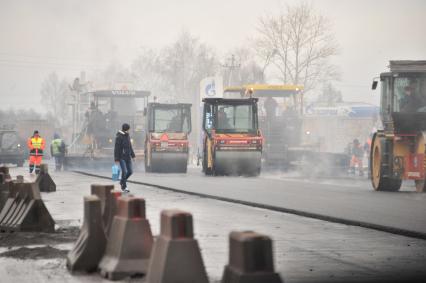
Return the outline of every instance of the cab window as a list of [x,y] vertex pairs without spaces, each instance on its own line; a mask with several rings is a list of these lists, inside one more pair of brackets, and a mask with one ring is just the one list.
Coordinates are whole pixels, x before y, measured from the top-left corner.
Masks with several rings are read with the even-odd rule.
[[211,104],[207,104],[207,102],[204,106],[204,113],[203,124],[203,128],[209,133],[210,133],[213,126],[213,107]]
[[395,112],[409,113],[420,112],[426,112],[426,88],[425,90],[426,76],[399,76],[394,79],[394,83],[393,90],[394,91],[393,110]]

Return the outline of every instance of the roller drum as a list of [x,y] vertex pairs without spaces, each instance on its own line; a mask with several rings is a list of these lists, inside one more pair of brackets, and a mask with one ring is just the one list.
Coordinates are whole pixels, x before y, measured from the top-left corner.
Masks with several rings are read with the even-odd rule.
[[174,172],[177,173],[186,173],[187,169],[188,154],[181,152],[151,152],[151,172],[161,172],[170,173]]
[[257,175],[260,173],[261,163],[261,151],[216,151],[215,155],[214,170],[216,174],[233,175]]

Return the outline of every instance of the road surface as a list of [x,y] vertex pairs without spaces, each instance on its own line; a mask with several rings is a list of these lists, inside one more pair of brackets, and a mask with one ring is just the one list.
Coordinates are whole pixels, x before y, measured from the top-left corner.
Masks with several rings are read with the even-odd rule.
[[[178,208],[191,212],[194,217],[195,236],[199,241],[205,265],[211,282],[219,282],[228,259],[228,233],[234,230],[253,230],[270,236],[274,241],[274,254],[276,270],[280,273],[285,282],[391,282],[406,281],[426,275],[426,240],[407,237],[360,227],[340,224],[280,212],[174,192],[144,185],[130,184],[133,195],[144,197],[147,203],[147,213],[154,235],[159,234],[159,217],[161,209]],[[83,196],[90,193],[90,183],[111,183],[111,181],[69,172],[51,173],[57,185],[57,193],[42,193],[42,198],[57,224],[58,232],[52,236],[17,233],[12,236],[1,235],[0,248],[0,282],[10,282],[104,282],[97,274],[85,275],[70,275],[66,269],[64,256],[73,245],[83,216]],[[276,190],[275,198],[282,197],[280,193],[285,187],[272,188],[272,184],[297,184],[301,187],[289,186],[294,195],[298,195],[296,189],[306,190],[313,184],[307,181],[289,180],[274,176],[265,176],[258,179],[252,178],[206,178],[192,171],[189,176],[173,175],[157,175],[148,176],[143,173],[136,173],[133,180],[142,180],[156,179],[176,185],[195,186],[205,180],[199,190],[206,190],[216,187],[223,192],[228,188],[233,191],[233,197],[248,197],[241,189],[251,185],[247,193],[254,194],[257,189],[259,200],[265,200],[264,193]],[[324,186],[328,187],[327,194],[331,196],[333,191],[340,195],[339,186],[333,186],[324,181],[310,191],[315,192]],[[12,176],[24,173],[26,180],[33,180],[20,169],[11,169]],[[357,185],[345,188],[349,195],[356,195]],[[129,280],[133,282],[144,282],[143,277]],[[402,196],[416,196],[423,200],[423,196],[403,193]],[[234,184],[235,188],[222,186],[227,183]],[[285,200],[290,203],[295,201]]]
[[[198,168],[191,168],[188,174],[159,174],[136,172],[130,179],[132,183],[147,184],[205,196],[210,196],[224,200],[238,201],[260,207],[328,220],[340,223],[356,225],[426,239],[426,194],[416,193],[413,184],[406,182],[400,192],[377,192],[372,190],[370,182],[366,179],[304,179],[300,177],[266,173],[257,178],[249,177],[236,177],[204,176]],[[90,173],[109,178],[111,173],[103,171],[90,171]]]

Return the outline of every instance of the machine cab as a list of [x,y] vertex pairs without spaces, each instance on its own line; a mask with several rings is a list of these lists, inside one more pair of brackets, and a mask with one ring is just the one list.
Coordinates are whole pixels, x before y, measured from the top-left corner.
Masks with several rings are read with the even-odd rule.
[[149,103],[147,108],[146,115],[148,130],[145,141],[145,168],[146,172],[175,172],[186,173],[189,154],[189,143],[188,136],[191,131],[191,104],[185,104],[181,103],[175,104]]
[[153,133],[182,133],[186,135],[191,132],[191,104],[182,104],[184,103],[174,104],[149,103],[148,106],[147,116],[148,120],[148,132]]
[[240,99],[207,98],[203,100],[204,106],[203,128],[207,135],[211,136],[213,130],[219,134],[258,134],[257,104],[258,98]]
[[224,98],[204,98],[203,125],[204,134],[203,145],[203,172],[208,175],[227,174],[246,174],[256,176],[260,174],[263,137],[258,127],[257,106],[258,98],[252,98],[226,99]]
[[[426,61],[417,62],[405,61],[391,61],[390,67],[391,71],[380,75],[381,93],[381,117],[383,122],[384,130],[388,132],[394,132],[404,134],[408,134],[426,130]],[[377,83],[373,83],[373,89],[377,87]]]

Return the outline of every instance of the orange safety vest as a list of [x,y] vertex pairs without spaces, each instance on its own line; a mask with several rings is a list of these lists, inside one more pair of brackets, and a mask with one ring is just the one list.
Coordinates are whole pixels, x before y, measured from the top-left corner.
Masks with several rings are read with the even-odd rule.
[[28,141],[28,146],[30,150],[30,155],[37,156],[41,156],[43,155],[43,151],[45,147],[45,141],[43,138],[39,137],[34,137],[33,135]]

